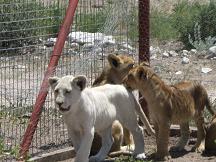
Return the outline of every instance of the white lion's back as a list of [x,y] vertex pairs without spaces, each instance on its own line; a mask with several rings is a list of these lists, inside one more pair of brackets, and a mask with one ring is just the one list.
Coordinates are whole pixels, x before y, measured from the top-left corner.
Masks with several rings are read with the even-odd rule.
[[95,100],[98,100],[95,102],[98,102],[103,105],[104,108],[112,106],[114,106],[117,111],[120,109],[124,109],[125,111],[129,111],[133,110],[134,112],[134,108],[133,107],[135,106],[133,94],[126,89],[123,85],[116,85],[106,84],[104,85],[92,88],[90,88],[92,95],[94,95]]

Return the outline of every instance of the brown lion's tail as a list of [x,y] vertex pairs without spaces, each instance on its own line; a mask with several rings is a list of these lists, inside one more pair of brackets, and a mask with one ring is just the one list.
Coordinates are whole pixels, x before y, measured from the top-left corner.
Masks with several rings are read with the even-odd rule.
[[193,97],[195,101],[197,106],[204,105],[202,106],[206,106],[206,107],[210,113],[211,115],[215,115],[215,113],[213,109],[210,101],[209,98],[208,94],[205,88],[204,87],[204,86],[197,82],[195,82],[194,85],[194,90]]
[[152,127],[151,128],[150,122],[149,122],[147,117],[143,111],[140,104],[139,103],[136,99],[134,95],[132,93],[134,100],[134,101],[136,105],[135,106],[135,110],[138,115],[145,126],[147,131],[148,131],[149,134],[155,136],[155,132]]

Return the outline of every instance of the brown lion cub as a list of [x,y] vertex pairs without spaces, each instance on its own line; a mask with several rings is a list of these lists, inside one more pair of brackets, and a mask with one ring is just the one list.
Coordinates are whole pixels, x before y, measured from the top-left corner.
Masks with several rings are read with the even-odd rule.
[[194,119],[198,129],[197,141],[193,149],[198,152],[202,152],[205,147],[205,136],[206,134],[204,124],[204,120],[203,113],[205,105],[212,114],[213,111],[210,106],[208,96],[206,91],[202,85],[198,83],[192,82],[182,82],[178,84],[171,86],[166,85],[154,72],[150,67],[146,66],[137,66],[130,70],[128,76],[124,80],[125,85],[133,90],[138,89],[142,94],[145,98],[147,102],[149,107],[149,111],[153,122],[156,133],[156,140],[157,146],[156,159],[162,160],[166,160],[170,158],[168,150],[168,143],[170,127],[172,123],[176,124],[180,124],[181,136],[176,146],[173,147],[173,149],[178,150],[182,150],[187,143],[189,136],[189,120]]
[[[127,75],[130,70],[134,65],[134,59],[125,55],[119,55],[109,54],[107,58],[108,60],[108,64],[103,70],[101,74],[97,77],[93,83],[93,86],[98,86],[106,84],[122,84],[123,78]],[[111,149],[111,152],[115,151],[119,151],[121,149],[121,145],[123,141],[127,145],[131,145],[134,143],[133,140],[131,133],[125,128],[123,128],[121,124],[117,121],[115,121],[112,126],[112,135],[114,139],[114,142]],[[100,137],[96,134],[91,151],[93,154],[98,151],[100,144]],[[149,122],[146,117],[146,123],[144,123],[147,129],[148,133],[154,135],[155,133],[151,126],[150,126]]]
[[205,149],[207,152],[211,152],[216,153],[216,114],[215,114],[211,122],[209,127],[207,129],[205,143]]
[[97,77],[93,83],[93,86],[97,86],[107,84],[121,84],[123,80],[123,78],[127,75],[131,68],[133,68],[134,64],[134,62],[133,58],[129,57],[125,55],[119,55],[109,54],[107,58],[109,63],[103,70],[101,74]]

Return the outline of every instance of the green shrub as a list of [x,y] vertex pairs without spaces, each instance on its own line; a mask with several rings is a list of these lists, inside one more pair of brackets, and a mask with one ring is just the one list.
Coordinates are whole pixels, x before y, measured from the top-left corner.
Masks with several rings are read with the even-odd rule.
[[129,14],[128,19],[128,23],[127,21],[128,25],[127,29],[128,31],[128,35],[129,39],[133,42],[137,42],[138,40],[139,35],[138,28],[138,11],[136,7],[132,8]]
[[[110,30],[109,26],[105,26],[108,24],[105,24],[111,13],[110,12],[113,6],[111,5],[115,5],[113,1],[109,1],[109,4],[103,8],[100,9],[100,10],[90,13],[77,13],[75,17],[76,23],[74,26],[75,26],[75,30],[78,31],[94,33],[99,31],[104,32],[106,33],[107,31],[103,31],[103,27],[104,27]],[[114,25],[113,28],[110,29],[113,30],[114,31],[108,31],[109,32],[113,32],[118,28],[120,29],[117,34],[119,34],[118,37],[120,34],[120,32],[125,31],[127,31],[127,35],[130,40],[135,41],[137,40],[138,36],[138,11],[135,7],[128,11],[128,15],[124,15],[126,16],[122,19],[119,19],[117,24],[111,24]],[[111,23],[113,22],[108,22]]]
[[199,51],[201,51],[208,50],[210,47],[214,46],[214,45],[216,41],[216,37],[209,36],[207,37],[203,37],[202,39],[201,34],[201,28],[199,24],[197,23],[196,22],[194,29],[194,33],[193,38],[192,40],[192,36],[189,34],[188,38],[191,45]]
[[210,36],[216,36],[216,26],[215,28],[216,24],[216,1],[214,0],[212,0],[209,5],[204,6],[199,15],[199,19],[198,22],[201,28],[200,31],[201,29],[201,37],[202,39],[206,38]]
[[168,40],[177,39],[178,37],[178,33],[174,27],[172,25],[172,17],[168,14],[162,12],[156,11],[158,10],[153,10],[150,15],[150,34],[151,38],[155,38],[161,40]]
[[187,48],[194,48],[191,44],[188,37],[191,36],[191,40],[195,41],[194,28],[196,28],[196,27],[197,22],[200,26],[200,35],[202,40],[205,41],[206,38],[210,36],[214,37],[216,34],[216,27],[215,29],[216,21],[216,4],[213,0],[210,4],[206,4],[202,5],[196,2],[196,3],[189,4],[188,1],[183,1],[179,2],[174,8],[174,12],[171,16],[173,20],[172,26],[179,32],[180,36],[180,40],[184,43]]
[[[19,52],[18,47],[21,47],[34,44],[38,41],[39,37],[44,37],[48,35],[55,34],[55,36],[58,31],[58,29],[63,16],[62,7],[60,7],[59,3],[54,3],[48,6],[44,5],[41,1],[27,0],[20,2],[20,0],[1,0],[0,3],[0,39],[1,37],[0,44],[0,49],[7,49],[12,48],[16,49],[11,52],[15,53]],[[2,50],[1,53],[2,54]]]
[[98,11],[93,13],[77,13],[75,17],[76,21],[75,28],[76,31],[89,32],[94,33],[98,31],[104,24],[106,20],[106,15],[107,17],[106,11],[103,9],[102,9]]

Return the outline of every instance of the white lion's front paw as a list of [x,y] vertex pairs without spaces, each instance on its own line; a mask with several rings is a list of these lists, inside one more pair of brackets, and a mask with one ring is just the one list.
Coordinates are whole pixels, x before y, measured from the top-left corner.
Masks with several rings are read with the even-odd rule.
[[141,160],[146,158],[146,157],[145,153],[140,153],[142,154],[138,154],[134,157],[137,159]]
[[103,160],[97,156],[92,156],[89,158],[89,162],[99,162]]

